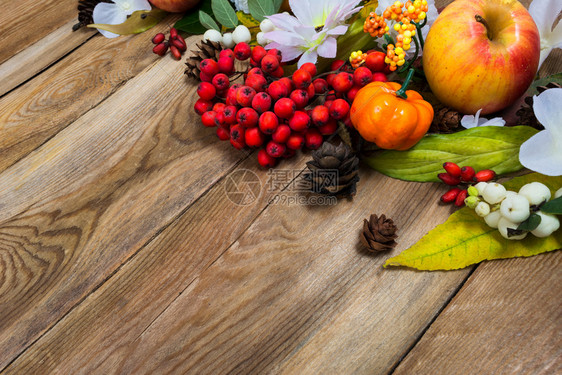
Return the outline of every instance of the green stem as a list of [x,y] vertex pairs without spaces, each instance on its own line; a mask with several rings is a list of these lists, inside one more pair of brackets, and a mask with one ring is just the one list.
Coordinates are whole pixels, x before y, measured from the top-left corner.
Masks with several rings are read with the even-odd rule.
[[402,73],[409,69],[416,60],[419,54],[420,46],[416,37],[415,36],[411,39],[413,39],[416,47],[416,50],[413,58],[409,60],[407,65],[403,66],[403,68],[398,71],[398,73]]
[[385,41],[389,44],[391,44],[395,45],[395,43],[391,36],[388,34],[384,34]]
[[401,88],[397,91],[396,90],[396,95],[404,99],[407,99],[406,91],[409,84],[414,74],[415,70],[416,69],[411,68],[409,71],[407,76],[403,83]]
[[427,21],[427,18],[425,18],[420,24],[413,22],[414,26],[415,25],[417,32],[417,33],[422,50],[424,46],[424,40],[422,32],[422,28],[426,25]]

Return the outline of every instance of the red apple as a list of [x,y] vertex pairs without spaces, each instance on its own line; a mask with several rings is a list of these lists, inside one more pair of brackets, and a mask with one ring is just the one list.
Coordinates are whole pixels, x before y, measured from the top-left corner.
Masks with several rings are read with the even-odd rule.
[[433,92],[441,102],[465,114],[473,114],[482,108],[482,115],[504,109],[517,100],[531,84],[537,71],[540,54],[540,38],[536,24],[524,6],[515,0],[456,0],[445,8],[435,21],[428,34],[423,51],[423,67],[429,84]]
[[160,9],[170,12],[179,13],[184,12],[192,8],[198,4],[201,0],[149,0],[154,6]]

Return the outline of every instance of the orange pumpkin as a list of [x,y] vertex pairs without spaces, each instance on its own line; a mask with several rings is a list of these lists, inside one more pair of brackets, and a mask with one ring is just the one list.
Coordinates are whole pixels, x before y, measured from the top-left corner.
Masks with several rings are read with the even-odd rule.
[[379,147],[384,149],[407,150],[416,144],[427,132],[433,119],[434,113],[432,106],[422,98],[420,94],[412,90],[405,90],[406,99],[402,97],[401,85],[394,82],[372,82],[358,91],[352,105],[350,112],[351,122],[365,140],[374,143]]

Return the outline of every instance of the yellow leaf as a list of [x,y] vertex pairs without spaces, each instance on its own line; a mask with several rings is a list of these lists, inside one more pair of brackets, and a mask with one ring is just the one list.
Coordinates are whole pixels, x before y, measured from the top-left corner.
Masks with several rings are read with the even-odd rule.
[[242,24],[250,29],[259,27],[260,23],[259,21],[258,21],[249,14],[247,14],[241,11],[237,11],[239,12],[236,12],[238,20],[239,20],[241,24]]
[[[383,266],[403,266],[415,268],[421,270],[449,270],[462,268],[486,260],[520,257],[527,257],[562,248],[562,228],[547,238],[538,238],[529,233],[524,240],[507,240],[500,235],[497,229],[490,228],[481,217],[477,216],[471,208],[464,207],[451,215],[447,221],[432,230],[413,246],[395,257],[388,259]],[[510,190],[517,190],[526,183],[537,181],[542,182],[554,192],[562,186],[562,176],[550,177],[533,173],[515,178],[503,185]]]
[[167,12],[157,8],[155,8],[149,11],[135,11],[124,23],[115,25],[105,24],[90,24],[86,27],[101,29],[121,35],[137,34],[146,31],[154,26],[167,15]]
[[371,12],[375,12],[376,9],[378,5],[378,0],[371,0],[366,3],[363,7],[357,14],[357,15],[352,18],[355,19],[359,18],[365,20]]

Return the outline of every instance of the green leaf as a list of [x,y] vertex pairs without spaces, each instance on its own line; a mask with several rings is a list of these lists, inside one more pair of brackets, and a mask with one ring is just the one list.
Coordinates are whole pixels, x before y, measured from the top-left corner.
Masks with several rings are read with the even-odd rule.
[[447,161],[454,162],[462,166],[469,165],[477,170],[492,169],[498,174],[503,174],[517,171],[523,168],[519,161],[519,149],[522,143],[538,131],[528,126],[506,127],[492,127],[478,127],[451,134],[432,134],[426,136],[412,148],[406,151],[384,151],[364,158],[368,165],[385,175],[404,180],[425,182],[438,181],[437,174],[443,172],[442,164]]
[[208,29],[213,29],[219,31],[220,31],[220,28],[210,15],[209,15],[205,12],[201,10],[199,12],[199,20],[201,24],[202,25]]
[[100,29],[115,33],[115,34],[124,35],[136,34],[141,33],[153,27],[167,15],[167,12],[157,8],[154,8],[149,11],[135,11],[124,23],[115,25],[107,24],[90,24],[86,27]]
[[273,0],[273,5],[275,10],[274,13],[277,13],[281,7],[282,6],[283,0]]
[[[545,252],[562,248],[562,229],[545,238],[539,238],[529,233],[523,240],[510,240],[503,238],[497,230],[487,226],[483,219],[475,214],[474,210],[464,207],[451,215],[447,221],[433,229],[413,246],[400,254],[386,261],[384,267],[391,266],[403,266],[415,268],[421,270],[449,270],[462,268],[486,260],[533,256]],[[535,181],[541,182],[554,191],[562,185],[562,176],[554,177],[545,176],[537,173],[532,173],[511,180],[504,184],[507,189],[516,190],[527,183]]]
[[540,206],[540,211],[546,213],[558,215],[562,215],[562,196],[547,202]]
[[517,230],[526,231],[530,231],[534,230],[540,225],[542,218],[537,214],[536,213],[532,213],[527,220],[523,221],[517,228]]
[[208,14],[212,16],[212,11],[211,0],[203,0],[197,8],[191,10],[181,19],[175,23],[174,28],[186,32],[190,34],[203,34],[207,29],[200,23],[199,19],[199,15],[198,11],[201,10]]
[[562,73],[557,73],[552,75],[533,81],[531,85],[527,91],[527,95],[536,95],[538,94],[537,87],[542,86],[544,86],[551,82],[562,84]]
[[235,28],[238,24],[238,19],[234,10],[228,0],[212,0],[211,2],[213,13],[218,21],[220,23],[224,26],[228,28]]
[[257,20],[261,22],[266,18],[264,17],[274,14],[276,10],[275,6],[271,0],[249,0],[248,5],[251,15]]

